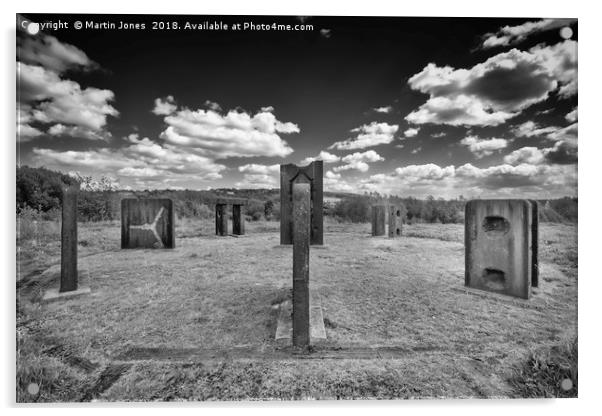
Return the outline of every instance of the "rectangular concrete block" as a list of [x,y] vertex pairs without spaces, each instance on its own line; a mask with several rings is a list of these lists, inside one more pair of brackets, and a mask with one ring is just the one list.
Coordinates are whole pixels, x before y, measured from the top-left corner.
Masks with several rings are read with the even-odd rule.
[[465,214],[465,285],[469,287],[522,298],[529,299],[531,290],[532,268],[532,205],[526,200],[473,200],[466,203]]
[[60,286],[59,293],[74,291],[78,289],[77,250],[78,241],[77,232],[77,206],[78,188],[74,186],[63,188],[62,201],[61,243],[61,267]]
[[245,219],[243,205],[235,204],[232,207],[232,228],[233,226],[232,234],[237,235],[245,235]]
[[146,248],[175,248],[175,215],[173,207],[173,201],[170,199],[122,199],[121,204],[121,249]]
[[304,176],[310,184],[311,206],[311,216],[310,243],[313,245],[323,245],[323,161],[315,161],[304,167],[299,167],[293,164],[280,165],[280,196],[281,204],[280,221],[281,245],[292,244],[292,213],[293,209],[292,204],[292,185],[294,180],[300,176]]
[[386,209],[385,205],[379,204],[375,205],[372,205],[372,236],[380,236],[385,235],[386,229]]
[[389,205],[389,225],[388,236],[391,238],[400,237],[402,234],[402,210],[400,206],[396,205]]
[[297,177],[292,186],[293,201],[293,320],[293,346],[304,347],[310,345],[310,317],[309,268],[311,213],[311,185],[305,177]]
[[228,236],[228,227],[227,204],[216,204],[215,209],[215,213],[216,235],[221,236]]

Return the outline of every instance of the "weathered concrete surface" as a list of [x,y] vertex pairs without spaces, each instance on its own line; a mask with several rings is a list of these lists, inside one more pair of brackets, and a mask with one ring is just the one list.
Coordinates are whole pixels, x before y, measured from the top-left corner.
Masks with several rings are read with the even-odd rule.
[[233,226],[232,233],[234,235],[245,235],[245,221],[244,210],[243,205],[237,204],[232,205],[232,228]]
[[49,303],[54,301],[71,299],[74,298],[91,293],[91,287],[80,287],[74,290],[61,292],[58,288],[53,288],[47,289],[43,296],[41,300],[42,303]]
[[302,347],[310,345],[310,339],[309,274],[311,199],[311,188],[310,184],[304,176],[300,176],[295,179],[292,187],[293,201],[293,326],[293,331],[292,338],[294,346]]
[[466,203],[465,220],[465,285],[474,288],[529,299],[531,291],[532,263],[531,238],[532,234],[532,206],[527,200],[473,200]]
[[77,246],[78,242],[77,233],[77,202],[78,190],[76,186],[63,188],[62,205],[61,242],[61,266],[60,287],[59,292],[68,292],[77,290],[78,286],[77,255]]
[[531,282],[532,287],[539,287],[539,221],[539,211],[538,202],[535,200],[529,200],[532,206],[532,232],[531,243],[532,251],[532,277]]
[[[310,341],[312,345],[327,339],[323,316],[321,300],[319,294],[314,290],[310,290]],[[286,344],[290,344],[292,340],[293,327],[292,326],[292,303],[287,300],[281,304],[279,312],[275,337],[276,341],[282,342]]]
[[175,215],[173,207],[173,201],[170,199],[123,199],[121,202],[121,249],[142,248],[167,248],[171,249],[175,248]]
[[215,209],[215,223],[216,227],[215,231],[216,235],[221,236],[228,236],[228,227],[227,204],[216,204]]
[[390,238],[399,237],[402,235],[402,211],[400,205],[389,205],[389,226],[388,235]]
[[280,165],[280,198],[281,202],[280,223],[280,244],[292,244],[292,223],[293,219],[292,194],[292,185],[294,180],[299,176],[305,176],[309,181],[311,188],[311,216],[310,243],[313,245],[323,245],[323,161],[315,161],[304,167],[299,167],[293,164]]
[[385,235],[386,223],[386,209],[385,205],[378,204],[372,206],[372,236],[380,236]]

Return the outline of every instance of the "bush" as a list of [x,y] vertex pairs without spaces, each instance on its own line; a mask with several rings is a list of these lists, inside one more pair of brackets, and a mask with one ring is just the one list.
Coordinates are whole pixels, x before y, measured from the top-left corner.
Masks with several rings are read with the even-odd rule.
[[246,207],[246,215],[248,215],[253,221],[257,221],[261,219],[263,217],[264,211],[264,204],[260,201],[254,200],[250,200],[247,206]]
[[334,215],[345,221],[349,221],[355,223],[366,222],[370,222],[370,201],[367,197],[363,197],[354,197],[343,199],[337,202],[334,208]]

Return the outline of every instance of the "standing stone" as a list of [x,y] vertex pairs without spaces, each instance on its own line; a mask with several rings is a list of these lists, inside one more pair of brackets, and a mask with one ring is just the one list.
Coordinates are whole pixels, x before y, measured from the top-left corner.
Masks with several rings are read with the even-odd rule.
[[538,257],[539,223],[539,215],[538,204],[537,200],[530,200],[532,208],[532,235],[531,239],[532,257],[532,287],[539,287],[539,272]]
[[121,249],[148,248],[166,248],[173,249],[175,246],[175,215],[173,207],[173,201],[170,199],[160,199],[156,198],[142,199],[137,199],[130,198],[121,200]]
[[216,235],[221,236],[228,236],[228,226],[227,209],[227,205],[218,203],[215,207],[216,207],[215,213],[216,227]]
[[78,189],[74,186],[63,188],[62,203],[61,245],[61,268],[60,287],[59,292],[67,292],[77,290],[78,286],[77,256],[77,246],[78,242],[77,233],[77,199]]
[[402,233],[402,217],[401,213],[402,211],[400,205],[389,205],[389,227],[388,236],[391,238],[400,237]]
[[527,200],[473,200],[466,203],[465,218],[465,285],[474,288],[529,299],[531,290],[532,268],[532,206]]
[[380,236],[385,235],[385,222],[386,214],[385,205],[378,204],[372,206],[372,236]]
[[309,277],[310,234],[311,220],[311,186],[307,178],[302,175],[295,179],[292,187],[293,223],[293,334],[292,339],[294,347],[308,347],[310,343],[310,310]]
[[292,186],[297,177],[301,176],[305,176],[305,180],[310,184],[311,206],[311,218],[310,239],[311,245],[323,245],[323,161],[318,160],[311,163],[307,166],[303,167],[299,167],[293,164],[280,165],[280,197],[281,201],[280,226],[280,231],[281,235],[280,242],[282,245],[291,244],[293,239],[292,233],[293,223]]
[[243,209],[243,205],[233,204],[232,209],[233,225],[233,229],[232,233],[235,235],[245,235],[245,219]]

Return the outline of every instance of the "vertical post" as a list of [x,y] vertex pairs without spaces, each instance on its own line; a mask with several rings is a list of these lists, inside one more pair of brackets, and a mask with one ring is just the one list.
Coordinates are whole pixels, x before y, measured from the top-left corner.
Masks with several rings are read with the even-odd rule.
[[235,204],[232,206],[233,228],[232,234],[237,235],[245,235],[245,221],[243,209],[243,206],[239,204]]
[[62,203],[61,247],[61,270],[60,287],[59,292],[66,292],[78,290],[77,257],[77,186],[63,188]]
[[227,215],[227,204],[216,204],[216,235],[223,236],[227,236],[227,226],[228,222]]
[[311,186],[304,175],[300,175],[295,180],[292,187],[293,201],[293,320],[293,345],[297,347],[306,347],[310,345],[309,286],[309,268],[311,213]]
[[385,205],[372,205],[372,236],[381,236],[385,234]]
[[538,287],[539,285],[538,251],[538,235],[539,223],[538,208],[538,204],[537,200],[530,200],[532,208],[532,222],[531,227],[532,239],[531,244],[532,260],[532,274],[531,278],[532,280],[531,287]]
[[313,167],[313,173],[311,187],[311,245],[324,245],[323,238],[323,160],[316,160],[309,165]]
[[389,232],[388,234],[390,238],[401,237],[402,227],[401,206],[396,205],[389,205]]

